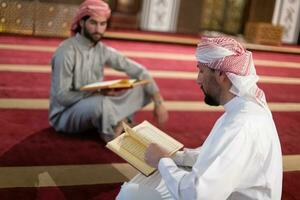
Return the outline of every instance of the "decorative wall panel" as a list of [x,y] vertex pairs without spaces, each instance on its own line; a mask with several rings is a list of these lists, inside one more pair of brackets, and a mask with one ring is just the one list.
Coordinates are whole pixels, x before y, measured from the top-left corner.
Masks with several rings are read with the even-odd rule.
[[225,1],[215,0],[203,0],[203,5],[201,11],[202,15],[201,16],[201,29],[206,30],[222,31],[224,15],[225,7]]
[[244,10],[246,3],[246,1],[244,0],[227,0],[226,2],[226,6],[224,20],[223,31],[227,33],[229,33],[236,34],[241,32],[242,30],[242,25],[244,14]]
[[282,34],[283,30],[282,26],[275,26],[270,23],[260,22],[249,22],[246,24],[245,31],[245,37],[249,42],[261,44],[274,45],[280,45],[281,43]]
[[282,40],[284,43],[297,44],[300,28],[300,1],[298,0],[283,0],[279,1],[280,0],[276,1],[276,6],[274,14],[273,21],[272,19],[273,24],[280,25],[284,27],[283,35]]
[[66,4],[48,3],[40,3],[38,4],[38,8],[36,11],[36,17],[34,29],[34,35],[45,36],[65,36],[65,37],[70,35],[70,28],[72,20],[79,6],[75,5]]
[[142,11],[141,16],[141,29],[146,30],[157,31],[176,32],[177,22],[178,13],[180,2],[180,0],[144,0],[143,3]]
[[216,0],[203,0],[201,8],[201,12],[200,25],[201,30],[207,30],[224,32],[232,34],[236,34],[241,33],[244,14],[245,4],[246,0],[222,0],[224,1]]
[[0,3],[0,32],[18,33],[23,34],[27,34],[31,35],[33,33],[34,17],[34,12],[36,4],[32,1],[23,1],[5,0],[1,0]]

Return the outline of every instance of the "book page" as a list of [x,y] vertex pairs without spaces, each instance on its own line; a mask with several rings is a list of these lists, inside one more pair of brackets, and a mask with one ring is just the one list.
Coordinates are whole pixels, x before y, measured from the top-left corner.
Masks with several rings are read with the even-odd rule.
[[133,128],[130,128],[127,124],[123,123],[123,128],[124,126],[125,133],[124,133],[108,143],[107,143],[106,147],[114,152],[125,160],[134,167],[147,176],[154,172],[156,169],[148,165],[144,160],[146,150],[150,143],[156,143],[166,149],[169,153],[171,155],[183,147],[183,144],[182,144],[171,137],[146,121],[140,124]]
[[87,88],[90,87],[103,87],[118,83],[119,81],[120,83],[121,79],[117,79],[117,80],[104,81],[92,83],[85,86],[83,86]]
[[146,150],[145,146],[135,139],[131,137],[126,133],[123,133],[122,135],[110,142],[106,145],[107,147],[125,160],[134,167],[147,176],[154,172],[156,169],[152,167],[145,163],[144,159],[144,155]]
[[130,126],[123,122],[122,124],[123,126],[124,131],[130,136],[141,143],[142,144],[146,147],[148,147],[149,146],[151,142],[147,140],[147,139],[143,137],[139,137],[138,135]]
[[156,143],[164,148],[171,154],[175,153],[175,152],[183,147],[183,144],[182,144],[171,137],[162,131],[151,124],[147,121],[144,121],[144,122],[133,128],[134,131],[138,138],[143,138],[144,141],[147,141],[148,145],[150,143]]
[[144,155],[147,147],[140,143],[136,140],[129,136],[126,136],[126,134],[120,142],[120,146],[125,149],[130,153],[139,159],[143,161],[144,161]]
[[110,89],[117,88],[128,88],[133,87],[134,82],[138,81],[135,79],[123,79],[118,82],[113,84],[108,85],[108,88],[112,88]]
[[110,89],[117,88],[128,88],[133,87],[133,84],[138,80],[134,79],[118,79],[114,80],[104,81],[92,83],[84,86],[79,89],[82,90],[90,90],[103,89],[107,89],[112,88]]

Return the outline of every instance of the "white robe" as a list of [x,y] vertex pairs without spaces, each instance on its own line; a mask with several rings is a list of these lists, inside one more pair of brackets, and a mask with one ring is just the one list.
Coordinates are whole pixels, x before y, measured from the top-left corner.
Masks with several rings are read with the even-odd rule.
[[[168,158],[162,158],[159,163],[159,174],[155,174],[156,177],[144,178],[140,174],[131,181],[123,186],[117,199],[128,199],[124,193],[129,194],[134,190],[137,195],[141,190],[144,195],[143,200],[147,200],[145,189],[147,186],[153,195],[155,192],[159,199],[179,199],[190,200],[194,199],[205,200],[220,200],[229,199],[233,200],[237,199],[242,200],[254,199],[263,200],[280,200],[282,188],[282,154],[277,132],[270,112],[253,102],[245,100],[239,97],[236,97],[224,105],[225,113],[218,119],[202,147],[193,150],[187,149],[178,153],[174,159]],[[182,169],[178,166],[192,166],[191,170]],[[150,182],[157,182],[154,186]],[[129,197],[133,199],[136,197]]]

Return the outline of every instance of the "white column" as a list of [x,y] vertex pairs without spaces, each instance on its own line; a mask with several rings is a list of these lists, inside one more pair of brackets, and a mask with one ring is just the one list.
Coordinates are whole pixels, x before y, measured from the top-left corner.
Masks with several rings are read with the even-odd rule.
[[300,28],[300,0],[276,0],[275,8],[274,10],[272,22],[275,25],[280,25],[284,27],[282,42],[286,43],[295,44],[296,44],[298,39]]
[[272,24],[274,25],[278,25],[279,23],[280,15],[282,4],[282,0],[276,0],[272,19]]
[[180,2],[180,0],[144,0],[143,2],[143,6],[141,14],[141,29],[144,30],[157,31],[172,32],[176,32],[178,14],[179,10]]

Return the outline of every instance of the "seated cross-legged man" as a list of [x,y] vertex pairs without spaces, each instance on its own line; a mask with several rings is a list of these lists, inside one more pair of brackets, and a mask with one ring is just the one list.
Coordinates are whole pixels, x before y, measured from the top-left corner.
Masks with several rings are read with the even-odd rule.
[[[107,3],[101,0],[85,0],[80,6],[71,26],[72,36],[61,43],[52,58],[52,74],[50,98],[49,119],[51,125],[58,131],[66,133],[80,133],[95,127],[99,131],[100,137],[107,142],[117,136],[122,132],[121,121],[125,120],[139,110],[144,106],[152,101],[154,102],[154,114],[159,124],[165,123],[168,118],[168,114],[164,104],[157,85],[145,67],[125,57],[117,51],[101,42],[101,39],[107,27],[107,21],[110,16],[110,9]],[[125,90],[84,91],[80,91],[81,87],[88,84],[104,80],[104,66],[123,72],[131,78],[139,80],[149,80],[148,85],[139,86]]]

